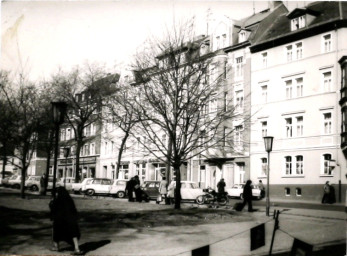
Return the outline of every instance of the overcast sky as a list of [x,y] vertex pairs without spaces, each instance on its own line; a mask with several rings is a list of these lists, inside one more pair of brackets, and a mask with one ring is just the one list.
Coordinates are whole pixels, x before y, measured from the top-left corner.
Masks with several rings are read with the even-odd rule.
[[79,65],[86,61],[93,62],[105,63],[111,72],[115,65],[129,62],[136,50],[148,36],[160,33],[165,25],[171,23],[174,19],[179,20],[191,18],[195,15],[199,33],[205,33],[207,11],[209,7],[214,15],[225,15],[232,19],[240,19],[252,15],[254,10],[258,12],[268,8],[268,1],[193,1],[189,0],[173,1],[134,0],[130,1],[115,1],[3,1],[1,7],[1,51],[0,68],[15,71],[20,67],[24,68],[25,72],[29,74],[31,79],[39,79],[50,76],[60,66],[65,69],[75,65]]

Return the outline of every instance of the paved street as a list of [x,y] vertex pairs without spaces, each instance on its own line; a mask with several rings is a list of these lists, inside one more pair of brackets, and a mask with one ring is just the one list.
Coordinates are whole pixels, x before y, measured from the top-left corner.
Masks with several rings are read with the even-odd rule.
[[[82,250],[88,255],[190,255],[193,249],[210,244],[210,255],[267,255],[269,249],[274,223],[274,219],[265,216],[264,200],[255,203],[258,212],[236,212],[229,207],[216,209],[209,209],[189,203],[182,204],[182,211],[174,211],[172,206],[157,205],[153,202],[149,203],[129,203],[125,200],[104,197],[98,198],[86,198],[82,196],[73,196],[80,215],[80,223],[82,236],[80,242]],[[41,197],[37,195],[30,195],[25,199],[20,199],[18,195],[0,191],[1,218],[6,220],[1,226],[3,236],[0,240],[0,254],[32,254],[36,255],[67,254],[71,252],[69,246],[65,246],[63,252],[54,253],[49,250],[51,243],[51,223],[48,217],[48,207],[49,197]],[[345,214],[342,204],[336,206],[327,205],[319,206],[324,209],[291,208],[280,206],[273,206],[270,210],[277,209],[281,211],[279,219],[280,230],[276,231],[273,252],[278,253],[289,251],[293,243],[293,236],[313,245],[315,251],[320,250],[330,245],[345,244]],[[265,223],[266,241],[265,246],[250,252],[250,229],[262,223]],[[338,252],[335,248],[333,253],[319,255],[344,255],[343,245]],[[278,202],[277,205],[286,205],[282,202]],[[317,208],[318,204],[311,207]]]

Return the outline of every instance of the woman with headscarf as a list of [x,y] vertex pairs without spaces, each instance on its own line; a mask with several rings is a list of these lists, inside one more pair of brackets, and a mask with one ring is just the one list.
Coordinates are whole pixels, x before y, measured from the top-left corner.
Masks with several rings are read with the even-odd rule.
[[80,238],[80,232],[79,227],[77,221],[78,217],[76,208],[73,200],[66,189],[63,187],[57,187],[57,197],[51,201],[49,205],[51,212],[51,220],[53,220],[53,244],[52,251],[59,251],[59,242],[64,241],[74,246],[74,254],[77,255],[81,253],[79,247],[78,241]]
[[244,187],[243,192],[243,208],[246,204],[247,202],[248,206],[248,212],[252,212],[253,211],[252,204],[252,186],[251,188],[252,181],[248,179]]

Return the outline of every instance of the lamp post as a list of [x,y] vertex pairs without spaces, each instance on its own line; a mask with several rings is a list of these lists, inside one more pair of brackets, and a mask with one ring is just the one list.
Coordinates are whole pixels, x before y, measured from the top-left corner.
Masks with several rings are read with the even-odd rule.
[[68,157],[70,152],[70,148],[69,147],[65,147],[64,149],[63,147],[63,152],[65,159],[65,165],[66,163],[65,167],[64,180],[64,189],[66,186],[66,179],[67,163],[67,157]]
[[64,122],[64,118],[66,111],[67,104],[64,102],[51,102],[52,107],[52,111],[53,121],[55,125],[55,145],[54,160],[53,179],[53,185],[52,192],[53,198],[55,198],[56,182],[57,165],[58,147],[59,128],[62,123]]
[[269,216],[270,206],[270,200],[269,195],[270,193],[269,189],[270,165],[270,153],[272,150],[273,141],[274,137],[270,136],[265,136],[264,138],[263,136],[265,146],[265,150],[268,154],[267,172],[267,183],[266,200],[266,216]]

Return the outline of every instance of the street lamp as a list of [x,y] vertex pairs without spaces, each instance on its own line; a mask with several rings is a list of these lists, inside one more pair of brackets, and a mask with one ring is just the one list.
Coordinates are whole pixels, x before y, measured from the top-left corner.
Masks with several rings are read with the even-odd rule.
[[272,151],[273,141],[274,137],[270,136],[265,136],[264,138],[263,136],[265,146],[265,150],[268,154],[267,172],[267,183],[266,200],[266,216],[269,216],[270,207],[270,203],[269,194],[270,194],[269,187],[270,165],[270,152]]
[[66,186],[66,179],[67,163],[67,157],[68,157],[70,152],[70,148],[69,147],[65,147],[64,149],[63,147],[63,152],[65,159],[65,166],[64,181],[64,189]]
[[59,127],[64,121],[64,117],[66,112],[67,104],[64,102],[51,102],[52,108],[52,113],[53,121],[55,125],[55,146],[54,161],[53,180],[53,186],[52,190],[53,198],[55,198],[56,179],[57,167],[58,146],[59,128]]

